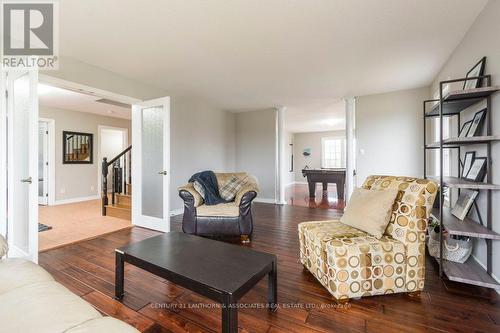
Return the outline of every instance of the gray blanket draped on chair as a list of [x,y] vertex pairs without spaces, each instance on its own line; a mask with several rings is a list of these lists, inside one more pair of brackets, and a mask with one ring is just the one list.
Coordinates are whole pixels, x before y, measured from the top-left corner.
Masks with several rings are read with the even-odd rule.
[[217,179],[213,171],[203,171],[193,175],[189,180],[189,182],[193,182],[197,181],[204,189],[204,201],[206,205],[216,205],[222,203],[226,203],[227,201],[221,198],[219,192]]

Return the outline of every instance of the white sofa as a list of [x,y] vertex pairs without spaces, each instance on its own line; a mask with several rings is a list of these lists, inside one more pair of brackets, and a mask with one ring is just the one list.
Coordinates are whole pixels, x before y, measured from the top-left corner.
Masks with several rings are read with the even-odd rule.
[[[110,317],[104,317],[88,303],[54,280],[51,275],[42,268],[32,262],[20,259],[1,259],[0,264],[0,332],[47,333],[57,333],[61,332],[74,333],[115,333],[119,332],[128,333],[137,333],[140,332],[125,323]],[[0,258],[6,254],[7,248],[4,238],[0,234]]]

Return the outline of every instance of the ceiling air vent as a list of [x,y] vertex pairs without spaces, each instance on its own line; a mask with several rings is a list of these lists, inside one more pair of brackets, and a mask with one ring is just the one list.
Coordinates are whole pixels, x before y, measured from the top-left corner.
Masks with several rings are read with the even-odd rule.
[[119,102],[107,99],[100,99],[95,101],[97,102],[112,105],[124,108],[126,108],[130,109],[131,107],[131,105],[129,104]]

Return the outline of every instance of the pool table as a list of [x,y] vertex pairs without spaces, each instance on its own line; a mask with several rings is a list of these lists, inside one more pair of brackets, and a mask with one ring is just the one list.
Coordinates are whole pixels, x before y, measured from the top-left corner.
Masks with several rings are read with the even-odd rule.
[[316,183],[323,183],[323,191],[327,190],[328,183],[335,183],[337,188],[337,196],[339,200],[344,200],[344,194],[346,173],[346,169],[328,169],[303,169],[302,172],[303,176],[307,178],[309,189],[309,194],[310,198],[315,198],[315,193]]

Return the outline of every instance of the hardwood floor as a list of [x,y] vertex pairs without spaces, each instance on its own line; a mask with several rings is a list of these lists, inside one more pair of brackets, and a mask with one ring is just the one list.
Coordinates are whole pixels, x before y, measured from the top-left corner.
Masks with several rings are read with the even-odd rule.
[[[266,204],[254,204],[255,229],[250,247],[257,250],[277,254],[278,258],[278,294],[280,309],[275,313],[269,313],[266,309],[244,308],[239,311],[239,332],[265,332],[269,333],[288,332],[500,332],[500,304],[498,295],[482,289],[453,284],[444,285],[438,277],[431,257],[427,259],[426,287],[420,299],[413,299],[404,294],[378,296],[352,300],[348,309],[334,309],[328,292],[308,273],[303,270],[298,258],[297,223],[304,221],[332,219],[340,213],[334,211],[291,206],[277,206]],[[144,332],[220,332],[221,311],[213,307],[211,301],[130,265],[125,266],[125,295],[123,304],[113,299],[114,287],[114,248],[156,235],[154,231],[135,227],[91,240],[46,252],[40,254],[40,264],[71,290],[92,304],[102,313],[124,320]],[[267,280],[265,279],[243,297],[242,302],[248,304],[265,303],[267,295]],[[172,218],[172,230],[180,230],[180,216]],[[450,292],[446,289],[455,288],[462,293]]]
[[322,184],[317,184],[315,194],[315,198],[309,198],[308,184],[294,184],[288,186],[285,191],[285,197],[288,205],[325,209],[337,209],[342,210],[345,206],[344,200],[339,200],[337,196],[336,184],[329,184],[326,192],[322,190]]

